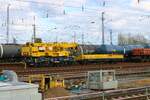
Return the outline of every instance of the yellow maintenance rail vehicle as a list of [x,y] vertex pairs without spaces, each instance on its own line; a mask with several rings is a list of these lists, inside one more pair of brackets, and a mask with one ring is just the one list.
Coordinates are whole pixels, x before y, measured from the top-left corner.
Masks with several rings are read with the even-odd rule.
[[28,43],[23,46],[21,50],[21,54],[24,58],[25,57],[24,61],[30,65],[42,65],[40,64],[48,65],[58,63],[66,63],[73,62],[74,60],[75,55],[77,52],[77,50],[78,44],[74,43],[61,42],[59,43],[55,42],[49,43],[45,43],[40,42],[36,43]]

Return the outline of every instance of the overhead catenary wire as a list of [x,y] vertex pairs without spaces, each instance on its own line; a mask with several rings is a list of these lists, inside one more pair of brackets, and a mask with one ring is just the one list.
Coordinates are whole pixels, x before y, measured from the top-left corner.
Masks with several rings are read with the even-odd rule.
[[[88,10],[91,11],[89,10],[99,12],[101,11],[102,13],[103,9],[96,7],[99,9],[89,8],[85,6],[87,5],[83,5],[79,7],[76,6],[66,5],[65,4],[62,6],[66,7],[71,8],[81,9],[82,12],[84,8],[84,11]],[[51,4],[51,6],[60,7],[61,5],[51,3],[45,2],[29,1],[19,0],[14,0],[20,2],[25,2],[32,3],[37,5],[41,4],[39,5],[47,4]],[[106,1],[104,0],[102,1],[103,5],[100,7],[104,7],[105,9]],[[135,13],[133,12],[129,14],[138,14],[136,11]],[[122,12],[122,13],[126,12],[127,13],[124,9]],[[107,2],[109,2],[108,0]],[[148,11],[147,13],[149,13]]]
[[52,3],[44,2],[30,1],[19,0],[15,0],[15,1],[22,2],[30,3],[38,5],[50,4],[48,5],[55,7],[53,8],[62,6],[68,8],[72,8],[81,9],[82,12],[84,8],[84,11],[87,10],[91,11],[89,10],[99,12],[101,10],[99,9],[89,8],[84,5],[80,6],[80,7],[68,5],[63,4],[63,5],[56,4]]
[[[24,1],[24,0],[15,0],[19,2],[29,2],[29,3],[40,4],[43,5],[43,4],[46,4],[44,2],[36,2],[36,1]],[[86,8],[86,6],[84,7],[84,12],[85,12],[85,9],[93,10],[98,12],[102,12],[103,10],[100,9]],[[65,7],[78,8],[78,9],[83,9],[82,7],[65,6]],[[126,11],[122,11],[123,14],[124,12],[129,14],[138,14],[138,13],[134,13],[132,12],[132,13]],[[44,8],[45,9],[44,12],[46,12],[46,14],[45,15],[47,15],[47,10]],[[60,6],[58,4],[53,4],[56,5],[57,7]],[[108,11],[107,13],[109,13]],[[21,6],[21,5],[18,5]],[[66,14],[66,11],[65,11]],[[47,3],[46,3],[47,4]],[[51,3],[50,3],[51,4]],[[46,10],[46,11],[45,10]],[[64,13],[64,12],[63,13]]]
[[[20,2],[32,3],[38,5],[50,4],[50,6],[54,6],[59,7],[62,5],[52,3],[44,2],[31,1],[19,0],[14,0]],[[65,6],[64,4],[64,7],[67,7],[81,9],[82,11],[82,9],[86,10],[84,9],[89,10],[91,10],[99,12],[102,11],[101,8],[99,9],[100,8],[96,9],[92,8],[87,8],[87,7],[82,5],[81,7],[71,6],[69,5]],[[106,4],[106,1],[105,0],[101,1],[104,3],[105,2]],[[132,13],[134,12],[130,13],[131,14],[138,14],[136,13]],[[122,12],[126,12],[127,13],[126,11],[122,11]],[[20,4],[19,6],[21,6]],[[108,1],[107,0],[107,2],[108,2]],[[105,7],[105,6],[104,5],[104,7]],[[84,7],[84,8],[83,9],[83,7]]]
[[[86,7],[73,7],[73,6],[66,6],[66,7],[73,7],[73,8],[81,9],[82,8],[83,9],[84,8],[84,12],[85,12]],[[32,3],[37,4],[39,3],[39,4],[42,4],[43,5],[43,3],[40,2],[40,3],[39,2],[32,2]],[[101,10],[99,9],[94,10],[100,12]],[[22,0],[16,0],[16,1],[21,1],[22,2]],[[75,15],[72,15],[72,16],[75,16]],[[30,4],[31,2],[29,2]],[[23,1],[24,2],[24,1]],[[28,1],[27,1],[28,2]],[[23,25],[22,26],[23,26]],[[40,26],[39,26],[40,27]]]

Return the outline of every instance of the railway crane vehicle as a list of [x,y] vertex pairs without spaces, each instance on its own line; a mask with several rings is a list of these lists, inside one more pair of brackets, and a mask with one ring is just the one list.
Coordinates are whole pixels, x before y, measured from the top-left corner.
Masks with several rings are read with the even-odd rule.
[[47,65],[51,64],[62,63],[73,62],[74,60],[74,56],[77,51],[77,45],[79,44],[74,43],[70,43],[62,42],[60,43],[28,43],[22,47],[21,51],[21,55],[25,58],[25,62],[26,62],[32,65],[38,64],[39,65],[44,63],[45,64],[49,64]]

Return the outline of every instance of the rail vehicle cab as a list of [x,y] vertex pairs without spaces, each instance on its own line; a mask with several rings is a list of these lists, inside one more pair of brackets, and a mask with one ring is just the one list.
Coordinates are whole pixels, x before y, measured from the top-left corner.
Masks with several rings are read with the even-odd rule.
[[29,57],[41,57],[45,56],[46,46],[46,44],[44,43],[28,43],[22,47],[21,52],[22,56]]
[[21,51],[21,55],[26,58],[23,60],[29,65],[34,66],[38,66],[42,64],[47,62],[47,59],[45,57],[46,48],[46,44],[44,43],[27,43],[22,47]]

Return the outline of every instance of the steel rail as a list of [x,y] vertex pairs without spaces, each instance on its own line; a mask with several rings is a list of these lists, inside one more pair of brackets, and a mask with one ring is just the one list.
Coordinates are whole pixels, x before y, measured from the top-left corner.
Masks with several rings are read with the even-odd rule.
[[133,100],[137,99],[135,100],[140,100],[140,98],[149,98],[150,94],[150,87],[142,87],[138,88],[132,88],[128,89],[112,90],[105,91],[95,92],[82,94],[78,94],[69,96],[56,97],[52,98],[47,98],[43,100],[67,100],[65,99],[69,100],[67,99],[72,100],[78,100],[97,98],[101,98],[101,100],[107,100],[105,99],[110,100]]

